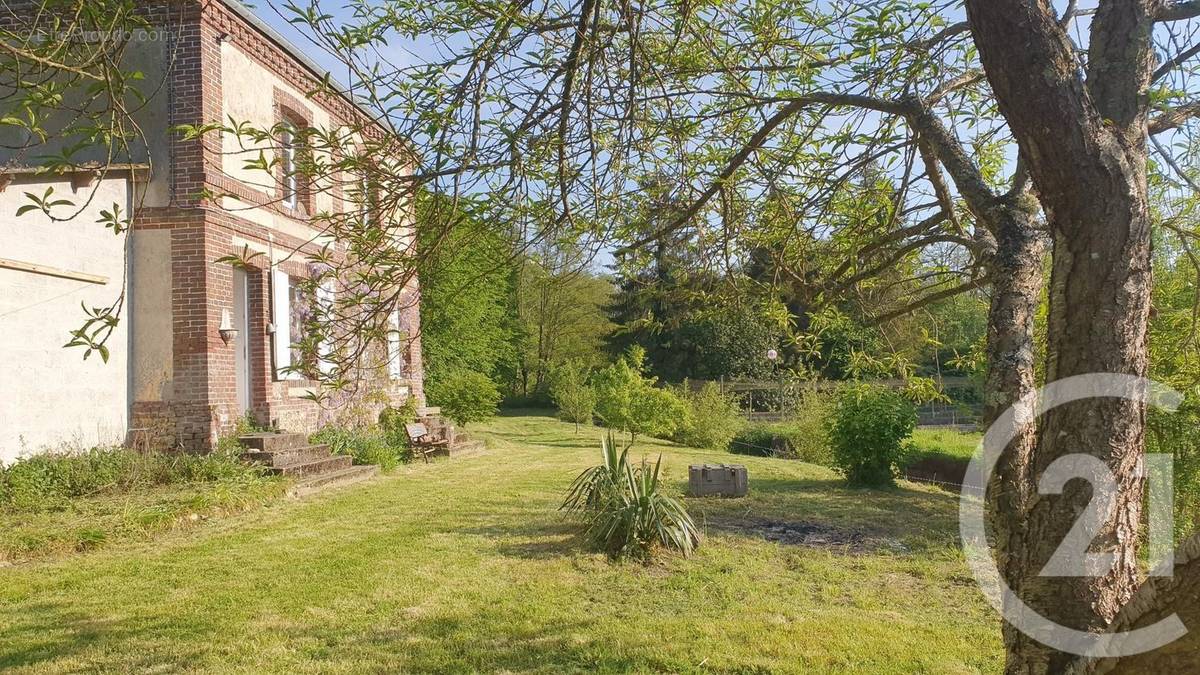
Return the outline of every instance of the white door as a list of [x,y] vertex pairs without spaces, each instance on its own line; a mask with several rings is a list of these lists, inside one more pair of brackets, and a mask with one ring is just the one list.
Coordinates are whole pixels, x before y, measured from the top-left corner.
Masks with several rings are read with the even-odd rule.
[[233,273],[233,285],[234,305],[233,320],[237,333],[235,345],[235,364],[238,412],[243,415],[250,409],[250,366],[249,347],[250,343],[247,272],[236,268]]

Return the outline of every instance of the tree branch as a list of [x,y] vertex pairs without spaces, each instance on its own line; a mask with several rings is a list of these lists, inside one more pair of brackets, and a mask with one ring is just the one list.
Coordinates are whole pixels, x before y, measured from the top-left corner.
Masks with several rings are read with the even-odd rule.
[[721,187],[767,140],[774,130],[805,107],[809,103],[801,98],[788,103],[781,108],[756,132],[742,149],[734,155],[726,166],[705,192],[676,218],[665,226],[620,249],[618,253],[636,249],[658,240],[683,226],[700,212],[703,207],[720,191]]
[[1200,16],[1200,0],[1181,0],[1181,1],[1165,4],[1155,16],[1155,21],[1162,22],[1185,20]]
[[1200,53],[1200,43],[1199,43],[1177,55],[1160,66],[1152,75],[1151,81],[1155,82],[1169,74],[1172,70]]
[[965,283],[924,297],[902,308],[880,315],[869,320],[868,325],[880,325],[915,312],[922,308],[940,301],[986,286],[990,281],[989,276],[982,276]]
[[[997,197],[962,146],[941,121],[918,97],[912,97],[901,100],[891,100],[861,95],[815,92],[806,95],[777,99],[785,104],[750,140],[731,160],[708,189],[675,219],[663,227],[619,249],[618,254],[647,245],[681,228],[701,211],[704,207],[719,191],[722,184],[727,180],[760,148],[779,125],[809,105],[860,108],[904,117],[946,169],[972,212],[989,227],[996,222],[994,210],[998,205]],[[951,81],[960,86],[975,80],[972,74]]]
[[1200,102],[1193,102],[1163,112],[1149,121],[1148,126],[1149,135],[1156,135],[1179,127],[1191,119],[1200,116]]

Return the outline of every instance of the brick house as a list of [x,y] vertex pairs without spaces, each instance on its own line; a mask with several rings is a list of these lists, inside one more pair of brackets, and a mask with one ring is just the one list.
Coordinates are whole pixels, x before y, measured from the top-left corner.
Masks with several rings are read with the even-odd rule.
[[[369,121],[369,114],[347,95],[306,96],[323,72],[237,0],[172,0],[147,6],[166,28],[160,39],[139,42],[134,56],[149,80],[167,83],[140,115],[148,141],[141,154],[99,176],[85,171],[63,176],[37,175],[12,151],[0,151],[0,359],[0,463],[64,440],[83,445],[126,441],[137,434],[157,444],[196,450],[208,449],[245,414],[293,432],[310,432],[335,414],[304,397],[318,384],[287,373],[296,336],[297,280],[311,274],[303,254],[320,249],[309,214],[358,208],[337,189],[304,193],[283,181],[272,189],[245,175],[244,162],[219,133],[191,140],[171,131],[177,125],[237,119],[264,129],[284,121],[327,128]],[[386,373],[379,370],[366,390],[397,405],[411,396],[424,406],[416,281],[403,291],[409,299],[392,319],[398,330],[388,346]],[[104,306],[120,293],[124,279],[127,296],[123,320],[110,340],[112,354],[107,364],[61,347],[83,320],[79,305]],[[13,217],[27,192],[42,193],[53,186],[57,194],[98,195],[72,222],[54,222],[35,214]],[[95,224],[98,211],[114,203],[141,204],[127,241]],[[248,270],[218,260],[248,250],[258,254]],[[411,228],[411,214],[392,214],[400,228]]]

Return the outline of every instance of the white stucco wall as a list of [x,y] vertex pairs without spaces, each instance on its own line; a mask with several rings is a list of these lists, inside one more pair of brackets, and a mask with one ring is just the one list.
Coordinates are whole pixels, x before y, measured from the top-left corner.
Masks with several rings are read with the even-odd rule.
[[133,402],[170,402],[173,398],[173,304],[172,239],[170,230],[141,230],[134,233],[132,243],[132,263],[129,283],[132,301],[128,307],[127,316],[131,316],[132,374]]
[[114,177],[100,183],[84,213],[68,223],[56,223],[37,212],[15,217],[16,210],[28,201],[25,192],[43,193],[48,185],[54,187],[55,197],[85,201],[90,191],[87,187],[74,194],[69,180],[17,180],[0,193],[0,257],[108,278],[104,285],[0,268],[0,461],[8,463],[20,455],[64,444],[89,446],[123,441],[127,427],[129,384],[128,355],[128,321],[122,321],[108,342],[111,353],[107,365],[95,354],[85,362],[82,350],[62,348],[87,318],[80,306],[107,307],[119,296],[125,274],[124,238],[96,223],[100,211],[119,203],[123,212],[128,213],[128,180]]

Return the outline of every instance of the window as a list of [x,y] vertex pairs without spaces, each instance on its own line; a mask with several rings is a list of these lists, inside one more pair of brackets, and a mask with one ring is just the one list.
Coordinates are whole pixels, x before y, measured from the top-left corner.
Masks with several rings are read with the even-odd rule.
[[281,151],[280,162],[282,173],[281,181],[282,185],[282,201],[285,206],[295,209],[299,203],[299,195],[297,169],[297,152],[295,126],[288,121],[283,127],[281,134]]
[[388,334],[388,354],[389,376],[393,381],[406,378],[407,364],[404,353],[404,345],[407,340],[407,335],[403,328],[400,310],[394,310],[390,316],[391,329]]
[[302,379],[316,371],[311,362],[306,366],[303,351],[299,346],[308,330],[308,323],[312,309],[311,297],[304,291],[300,279],[292,277],[281,271],[276,270],[272,272],[273,285],[272,294],[274,313],[273,351],[275,356],[275,380],[295,380]]
[[302,350],[297,343],[301,342],[307,331],[306,326],[309,319],[309,299],[300,285],[300,280],[289,276],[289,313],[287,319],[289,323],[289,332],[293,343],[289,345],[290,355],[289,361],[294,366],[303,364],[305,360]]
[[335,295],[334,284],[330,281],[326,281],[317,288],[317,301],[324,333],[322,341],[319,347],[319,356],[318,369],[321,375],[326,378],[332,375],[335,369],[334,354],[336,347],[333,339],[335,306],[334,305]]

